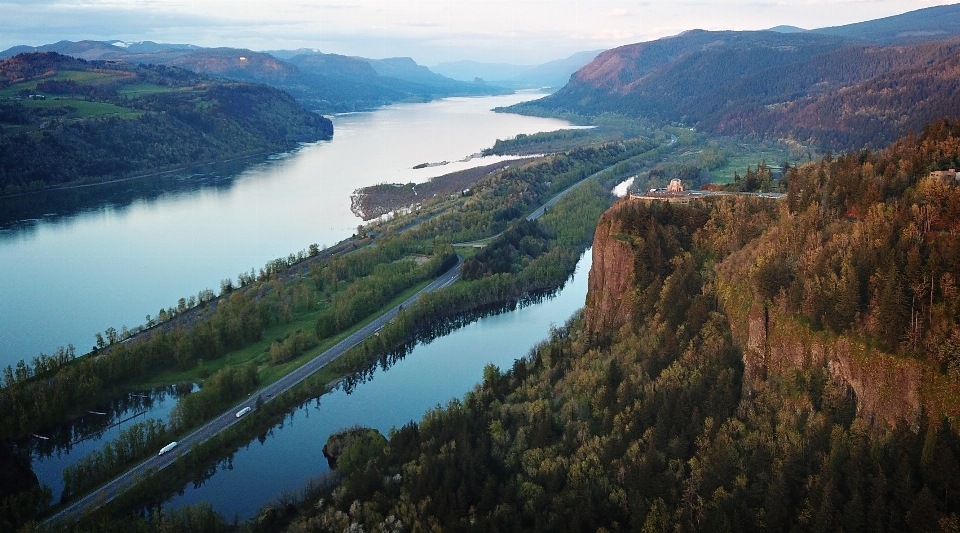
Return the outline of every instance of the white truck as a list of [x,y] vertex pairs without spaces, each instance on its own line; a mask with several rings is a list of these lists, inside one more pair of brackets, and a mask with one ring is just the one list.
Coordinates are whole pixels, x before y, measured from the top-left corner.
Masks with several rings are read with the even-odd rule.
[[177,440],[168,444],[161,448],[158,454],[158,456],[166,453],[172,450],[178,445],[178,444]]

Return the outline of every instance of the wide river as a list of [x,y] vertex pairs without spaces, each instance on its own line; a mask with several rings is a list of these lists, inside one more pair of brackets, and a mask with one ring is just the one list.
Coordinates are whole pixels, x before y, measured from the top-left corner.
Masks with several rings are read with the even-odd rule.
[[[504,138],[567,127],[564,121],[495,113],[490,109],[542,96],[523,92],[508,96],[446,99],[429,103],[396,105],[369,112],[334,116],[334,140],[304,145],[300,149],[236,173],[166,177],[3,200],[0,207],[0,368],[73,343],[81,355],[94,345],[94,334],[108,328],[135,327],[157,312],[207,288],[219,291],[220,281],[308,247],[312,243],[329,246],[353,234],[361,221],[350,212],[350,194],[357,188],[382,183],[422,182],[434,176],[498,161],[497,157],[458,162]],[[453,163],[414,170],[415,165],[445,161]]]

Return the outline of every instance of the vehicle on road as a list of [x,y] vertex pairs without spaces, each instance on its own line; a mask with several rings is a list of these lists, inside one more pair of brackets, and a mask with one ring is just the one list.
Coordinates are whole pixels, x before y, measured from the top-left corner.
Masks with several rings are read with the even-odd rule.
[[162,448],[160,450],[158,454],[158,456],[166,453],[172,450],[178,445],[178,444],[177,440],[166,445]]
[[236,413],[236,417],[239,418],[250,412],[252,408],[248,406],[240,410]]

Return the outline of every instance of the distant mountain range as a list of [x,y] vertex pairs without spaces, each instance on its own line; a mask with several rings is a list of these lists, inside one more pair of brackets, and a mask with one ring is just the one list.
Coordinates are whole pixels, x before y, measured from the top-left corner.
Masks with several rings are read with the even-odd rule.
[[457,81],[432,72],[409,58],[395,58],[376,60],[323,53],[306,49],[268,53],[236,48],[205,48],[187,44],[164,44],[147,41],[134,43],[118,41],[62,41],[37,47],[19,46],[0,52],[0,60],[27,52],[51,52],[86,60],[124,61],[135,64],[153,64],[179,67],[197,73],[245,81],[264,83],[288,92],[308,107],[322,113],[331,113],[364,110],[400,101],[425,101],[448,96],[472,96],[508,93],[512,90],[488,84]]
[[456,80],[471,81],[480,78],[488,84],[518,89],[529,88],[558,88],[566,84],[572,74],[595,59],[603,50],[595,50],[577,53],[567,58],[553,61],[538,65],[525,65],[494,63],[482,63],[471,61],[461,61],[442,63],[430,68],[435,72]]
[[42,46],[15,46],[0,53],[0,60],[28,52],[52,52],[87,60],[125,61],[136,64],[159,64],[183,68],[197,73],[265,83],[289,92],[309,107],[324,113],[364,110],[400,101],[424,101],[449,96],[471,96],[509,93],[514,89],[563,87],[572,74],[595,58],[601,50],[582,52],[566,58],[537,65],[492,64],[464,61],[441,64],[429,69],[406,57],[372,59],[323,53],[316,49],[274,50],[263,52],[232,48],[206,48],[188,44],[169,44],[146,41],[130,43],[119,41],[62,41]]
[[549,97],[511,107],[510,111],[542,115],[593,115],[610,112],[688,125],[718,133],[786,137],[839,149],[883,145],[942,116],[960,117],[960,4],[923,9],[894,17],[838,27],[799,32],[792,28],[747,32],[690,30],[674,37],[609,49],[574,74],[567,85]]
[[834,146],[882,145],[940,114],[954,114],[952,60],[956,44],[949,40],[960,36],[960,5],[934,7],[867,22],[812,30],[786,26],[751,32],[691,30],[673,37],[601,51],[589,51],[539,65],[492,64],[467,61],[443,63],[428,69],[409,58],[370,59],[323,53],[314,49],[258,51],[234,48],[205,48],[189,44],[110,41],[65,41],[36,47],[16,46],[0,53],[0,60],[25,52],[48,51],[82,59],[174,66],[200,74],[267,84],[290,93],[307,108],[323,113],[365,110],[396,102],[427,101],[441,97],[503,94],[519,88],[562,87],[552,97],[511,107],[514,112],[551,115],[564,114],[587,115],[610,112],[682,123],[722,133],[771,134]]

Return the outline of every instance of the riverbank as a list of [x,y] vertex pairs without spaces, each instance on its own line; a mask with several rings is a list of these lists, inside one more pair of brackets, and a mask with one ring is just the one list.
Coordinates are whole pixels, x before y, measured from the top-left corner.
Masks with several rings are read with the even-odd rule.
[[273,152],[257,151],[220,160],[193,162],[188,164],[173,165],[163,170],[135,173],[126,177],[101,180],[86,178],[52,186],[35,185],[21,192],[5,194],[0,190],[0,199],[11,199],[33,194],[45,192],[65,191],[91,187],[129,182],[148,178],[172,175],[194,169],[198,173],[202,173],[205,168],[234,163],[258,158],[264,160],[273,155],[295,151],[296,146],[280,152]]
[[432,178],[425,183],[391,184],[380,184],[356,189],[351,196],[351,212],[366,221],[380,217],[389,213],[416,206],[423,202],[439,197],[445,197],[453,195],[470,195],[469,188],[485,177],[493,173],[527,163],[536,158],[528,157],[473,168]]

